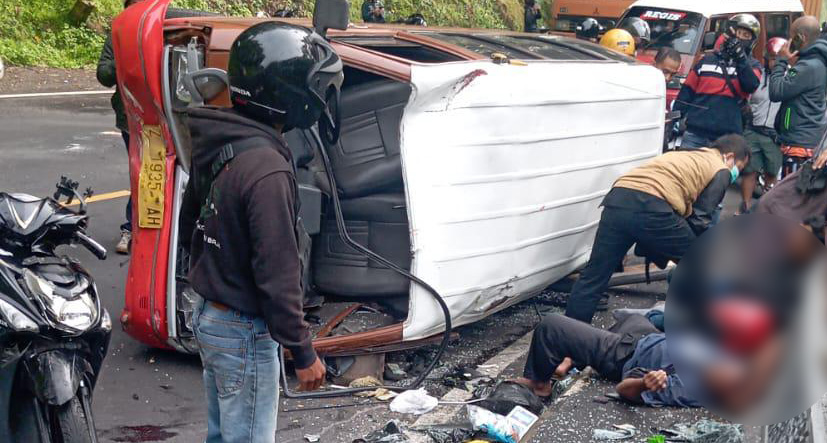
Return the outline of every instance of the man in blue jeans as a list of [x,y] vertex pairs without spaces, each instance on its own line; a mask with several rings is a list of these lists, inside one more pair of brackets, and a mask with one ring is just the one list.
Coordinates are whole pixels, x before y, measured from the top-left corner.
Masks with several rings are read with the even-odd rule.
[[304,322],[301,260],[298,247],[305,235],[297,219],[298,207],[296,179],[292,159],[281,132],[286,128],[309,128],[324,115],[323,128],[333,128],[333,120],[324,97],[337,97],[343,78],[341,61],[325,39],[303,27],[267,21],[243,31],[231,46],[228,69],[231,109],[207,107],[189,109],[188,118],[192,142],[192,173],[184,200],[181,218],[182,233],[191,232],[191,268],[189,276],[193,289],[203,297],[204,303],[196,309],[193,326],[204,368],[204,381],[208,406],[208,443],[274,443],[278,410],[279,344],[289,350],[302,390],[317,390],[324,382],[326,369],[314,350],[308,325]]
[[[116,88],[111,98],[111,105],[116,117],[116,126],[121,132],[124,143],[128,154],[130,136],[124,106],[119,89],[117,88],[117,81],[114,52],[110,35],[105,42],[101,52],[96,71],[96,76],[98,80],[103,86]],[[132,228],[132,224],[131,220],[132,216],[131,201],[131,196],[127,201],[125,212],[125,221],[121,226],[121,236],[116,248],[116,252],[120,254],[128,254],[131,246]],[[127,8],[139,0],[126,0],[123,8]]]

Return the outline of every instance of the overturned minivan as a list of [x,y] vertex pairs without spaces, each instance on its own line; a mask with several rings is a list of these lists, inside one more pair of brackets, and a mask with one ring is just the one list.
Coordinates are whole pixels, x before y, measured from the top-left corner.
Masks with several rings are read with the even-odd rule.
[[[403,349],[429,342],[446,328],[442,311],[435,299],[423,288],[345,245],[329,208],[331,191],[319,153],[322,148],[329,154],[349,236],[434,286],[448,306],[453,326],[472,323],[532,296],[586,264],[600,215],[599,203],[618,176],[661,152],[664,123],[665,84],[660,71],[586,42],[554,36],[499,31],[376,25],[347,28],[327,34],[346,67],[341,97],[341,138],[333,147],[318,146],[307,133],[292,131],[285,135],[293,153],[300,187],[301,217],[313,244],[306,276],[306,304],[315,318],[314,345],[319,353],[330,356]],[[190,233],[179,232],[177,219],[188,174],[190,143],[185,111],[189,106],[230,105],[222,78],[232,42],[243,30],[263,20],[216,17],[165,18],[168,0],[140,2],[124,11],[114,22],[113,35],[119,81],[129,119],[131,183],[135,225],[122,325],[129,334],[150,346],[196,352],[190,321],[194,296],[186,281],[188,262],[179,241]],[[384,320],[364,330],[336,332],[336,326],[362,305],[382,314]],[[291,23],[309,26],[309,21],[284,19]]]

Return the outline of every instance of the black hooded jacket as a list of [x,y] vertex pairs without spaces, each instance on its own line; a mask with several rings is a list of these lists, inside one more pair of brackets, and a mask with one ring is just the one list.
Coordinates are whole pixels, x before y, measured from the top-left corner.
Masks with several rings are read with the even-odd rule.
[[[272,337],[291,352],[296,368],[308,368],[316,359],[308,326],[303,319],[301,268],[296,232],[297,202],[297,188],[291,155],[281,135],[273,129],[243,116],[231,110],[206,107],[188,110],[189,124],[192,140],[192,174],[183,203],[180,224],[182,236],[192,233],[191,244],[184,246],[191,251],[191,267],[189,278],[194,289],[207,300],[217,302],[249,314],[265,317]],[[201,204],[209,193],[209,178],[205,179],[221,147],[251,139],[261,142],[261,146],[246,150],[235,156],[215,178],[211,207],[203,208]]]

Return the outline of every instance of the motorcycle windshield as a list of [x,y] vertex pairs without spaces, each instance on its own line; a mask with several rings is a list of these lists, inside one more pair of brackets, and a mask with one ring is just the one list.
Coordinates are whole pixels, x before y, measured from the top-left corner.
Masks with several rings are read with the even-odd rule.
[[55,212],[53,206],[48,204],[48,200],[39,198],[25,194],[6,194],[0,194],[0,218],[3,221],[5,228],[21,236],[27,236],[34,232],[38,231],[50,218]]

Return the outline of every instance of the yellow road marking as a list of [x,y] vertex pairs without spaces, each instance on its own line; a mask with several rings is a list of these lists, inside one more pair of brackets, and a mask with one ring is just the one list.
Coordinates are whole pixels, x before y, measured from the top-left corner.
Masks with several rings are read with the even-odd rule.
[[[130,195],[130,190],[123,190],[107,193],[94,195],[86,199],[86,203],[91,203],[109,200],[126,197]],[[67,206],[75,206],[79,204],[79,202],[75,201]]]

